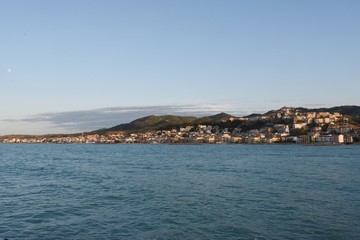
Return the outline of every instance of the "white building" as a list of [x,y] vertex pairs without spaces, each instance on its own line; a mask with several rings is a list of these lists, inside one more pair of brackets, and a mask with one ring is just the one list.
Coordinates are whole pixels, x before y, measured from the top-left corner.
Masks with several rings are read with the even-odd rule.
[[335,143],[339,144],[344,143],[344,135],[340,134],[341,135],[334,135],[333,138],[333,143]]
[[308,123],[294,123],[293,126],[293,128],[298,129],[300,129],[308,125],[306,124]]
[[344,143],[344,135],[340,134],[338,135],[321,135],[316,137],[315,140],[317,143],[330,144],[340,144]]

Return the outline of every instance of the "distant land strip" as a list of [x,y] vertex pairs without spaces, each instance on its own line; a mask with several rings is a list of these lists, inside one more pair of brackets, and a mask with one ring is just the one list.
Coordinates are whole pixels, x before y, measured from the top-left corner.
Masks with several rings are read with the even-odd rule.
[[58,143],[107,144],[128,144],[132,143],[153,144],[163,143],[168,144],[237,144],[241,143],[256,144],[287,143],[312,144],[351,144],[360,142],[360,106],[340,106],[331,108],[319,108],[315,109],[287,107],[269,111],[263,114],[253,114],[246,116],[238,117],[223,113],[199,118],[188,116],[181,116],[167,115],[157,116],[153,115],[137,119],[129,123],[117,125],[113,127],[100,129],[89,132],[66,134],[28,135],[8,135],[0,137],[0,143]]

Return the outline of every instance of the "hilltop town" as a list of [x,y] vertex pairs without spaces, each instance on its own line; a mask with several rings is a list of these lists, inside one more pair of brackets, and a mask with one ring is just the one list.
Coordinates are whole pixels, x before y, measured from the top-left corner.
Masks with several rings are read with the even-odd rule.
[[[316,110],[312,111],[307,109],[301,108],[283,107],[282,109],[270,111],[264,114],[254,114],[244,117],[236,117],[223,113],[216,115],[198,119],[190,117],[158,116],[151,116],[136,120],[131,123],[121,125],[108,129],[104,129],[86,133],[67,135],[18,136],[5,136],[0,138],[0,142],[5,143],[75,143],[94,144],[98,143],[109,144],[124,143],[128,144],[133,143],[156,144],[163,143],[196,144],[209,143],[207,144],[241,143],[256,144],[287,143],[312,144],[350,144],[354,142],[359,142],[360,134],[360,124],[358,116],[345,115],[338,112],[333,112]],[[136,124],[141,125],[141,128],[135,128]]]

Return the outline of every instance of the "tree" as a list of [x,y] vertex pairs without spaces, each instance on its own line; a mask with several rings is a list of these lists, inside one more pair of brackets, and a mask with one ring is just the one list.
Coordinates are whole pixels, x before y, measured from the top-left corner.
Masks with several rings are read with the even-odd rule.
[[297,136],[306,135],[308,132],[308,130],[304,128],[299,128],[301,129],[291,129],[290,131],[290,135],[293,136]]

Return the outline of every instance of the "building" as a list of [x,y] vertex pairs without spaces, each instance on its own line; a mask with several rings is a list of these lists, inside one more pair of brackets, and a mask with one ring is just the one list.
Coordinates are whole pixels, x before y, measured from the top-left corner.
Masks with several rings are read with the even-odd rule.
[[333,136],[331,135],[320,135],[316,137],[315,138],[315,142],[319,143],[328,144],[333,143]]
[[306,124],[308,123],[294,123],[292,127],[295,129],[300,129],[308,125]]
[[338,135],[333,135],[333,143],[337,144],[341,144],[344,143],[344,135],[340,134]]

